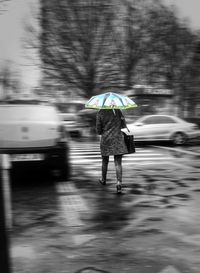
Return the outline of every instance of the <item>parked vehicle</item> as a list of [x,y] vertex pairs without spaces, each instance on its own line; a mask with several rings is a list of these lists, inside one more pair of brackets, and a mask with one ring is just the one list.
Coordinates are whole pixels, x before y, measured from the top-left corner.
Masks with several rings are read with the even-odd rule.
[[67,133],[72,137],[81,137],[82,135],[82,125],[77,114],[71,113],[59,113],[59,115],[62,121],[62,123],[65,129],[66,133]]
[[188,139],[196,138],[200,136],[200,130],[196,124],[187,122],[180,118],[175,116],[167,115],[148,115],[140,118],[135,121],[135,122],[127,124],[127,126],[134,135],[136,141],[172,141],[176,145],[183,145]]
[[59,114],[63,122],[66,132],[68,132],[70,136],[75,137],[81,137],[83,133],[83,124],[79,116],[79,112],[85,108],[85,102],[83,101],[70,101],[67,103],[59,104],[59,108],[60,112]]
[[54,106],[35,101],[12,101],[5,103],[0,103],[0,153],[4,153],[8,154],[12,163],[28,161],[30,162],[37,161],[42,161],[42,162],[50,173],[54,170],[58,170],[60,177],[65,179],[69,178],[70,171],[69,152],[69,141],[66,136],[65,131],[60,118],[58,112]]

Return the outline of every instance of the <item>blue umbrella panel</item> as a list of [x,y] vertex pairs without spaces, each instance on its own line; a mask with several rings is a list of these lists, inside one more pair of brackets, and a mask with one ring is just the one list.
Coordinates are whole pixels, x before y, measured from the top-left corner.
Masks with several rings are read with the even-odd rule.
[[136,103],[131,99],[129,97],[119,94],[111,92],[106,93],[95,96],[93,96],[85,105],[86,108],[99,109],[125,109],[137,107]]

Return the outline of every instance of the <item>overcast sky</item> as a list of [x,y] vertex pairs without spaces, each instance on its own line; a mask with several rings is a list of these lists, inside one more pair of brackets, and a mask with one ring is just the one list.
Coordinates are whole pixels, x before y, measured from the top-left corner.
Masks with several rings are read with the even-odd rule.
[[200,29],[200,7],[200,0],[163,0],[164,3],[169,4],[176,5],[178,9],[178,15],[182,18],[187,18],[189,19],[191,28],[196,30],[199,29]]
[[[28,22],[32,15],[31,8],[33,8],[33,3],[37,3],[37,0],[11,0],[7,2],[6,1],[5,10],[0,16],[0,66],[8,60],[9,60],[12,70],[21,75],[24,88],[29,88],[36,86],[39,78],[38,72],[31,57],[27,57],[29,53],[23,49],[23,40],[26,35],[24,27],[25,22]],[[34,54],[31,52],[31,56]]]
[[[39,74],[32,66],[27,66],[27,64],[33,65],[30,59],[27,60],[22,50],[21,39],[25,34],[23,26],[24,20],[27,21],[31,14],[30,9],[30,4],[39,1],[37,0],[11,0],[6,3],[8,11],[0,14],[0,66],[3,59],[9,59],[13,64],[18,63],[21,65],[16,65],[16,69],[22,74],[22,80],[25,86],[29,86],[31,87],[37,85],[38,78]],[[182,18],[188,18],[190,22],[190,26],[195,30],[200,29],[200,17],[199,13],[200,9],[200,0],[163,0],[164,3],[177,5],[178,9],[178,15]],[[23,64],[26,64],[25,70]]]

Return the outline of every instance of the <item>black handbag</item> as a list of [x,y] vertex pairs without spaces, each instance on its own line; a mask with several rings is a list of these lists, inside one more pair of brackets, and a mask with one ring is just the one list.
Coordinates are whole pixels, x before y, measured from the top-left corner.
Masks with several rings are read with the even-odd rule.
[[[132,135],[127,135],[127,134],[123,132],[124,140],[126,146],[128,151],[127,153],[129,154],[134,153],[136,152],[135,147],[134,136]],[[127,126],[124,117],[122,120],[122,125],[121,123],[122,128],[126,128],[129,133],[130,133],[130,131]]]
[[122,134],[124,134],[124,138],[125,144],[127,148],[128,152],[128,154],[133,153],[135,153],[136,152],[135,147],[134,136],[132,135],[128,135],[124,133]]

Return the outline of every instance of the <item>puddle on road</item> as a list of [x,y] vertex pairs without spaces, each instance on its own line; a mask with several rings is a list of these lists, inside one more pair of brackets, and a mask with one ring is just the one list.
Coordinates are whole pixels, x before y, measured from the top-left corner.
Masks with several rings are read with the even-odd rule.
[[184,171],[184,168],[188,169],[189,168],[199,169],[200,168],[199,157],[200,159],[200,154],[198,155],[192,152],[188,151],[188,153],[186,153],[176,150],[169,150],[168,153],[173,157],[172,160],[175,163],[181,164]]
[[35,259],[37,255],[36,254],[35,249],[34,251],[33,247],[25,245],[24,246],[20,245],[16,245],[11,248],[12,253],[11,251],[12,258],[18,258],[31,259]]
[[[117,203],[113,203],[110,207],[109,202],[104,202],[104,208],[102,208],[102,204],[99,209],[95,210],[93,214],[87,220],[87,228],[85,228],[92,231],[96,230],[95,231],[99,230],[104,231],[112,230],[113,232],[122,229],[128,223],[130,215],[133,212],[126,208],[125,208]],[[93,204],[98,207],[100,205],[98,204]]]

